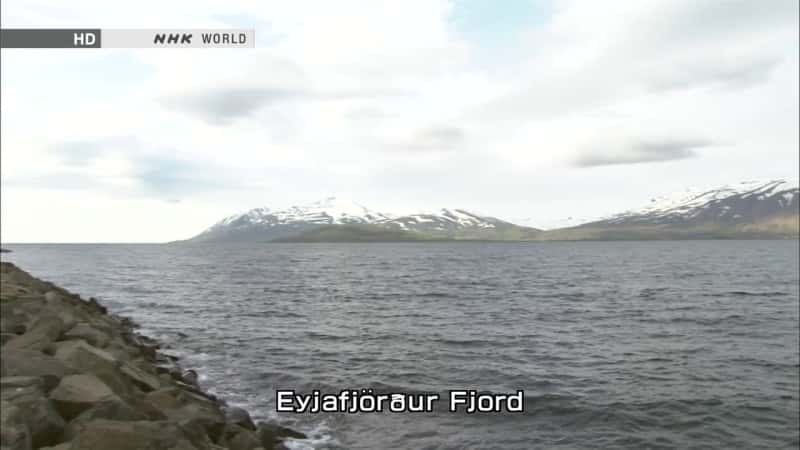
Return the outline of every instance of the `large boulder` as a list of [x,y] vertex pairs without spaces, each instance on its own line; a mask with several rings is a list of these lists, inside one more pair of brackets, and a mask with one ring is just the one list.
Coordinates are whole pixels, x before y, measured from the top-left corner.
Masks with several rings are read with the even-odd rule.
[[161,388],[162,382],[160,378],[156,375],[138,367],[130,363],[123,363],[121,367],[121,373],[127,377],[127,379],[144,392],[150,392]]
[[12,333],[0,332],[0,346],[2,346],[9,341],[17,336],[17,335]]
[[175,409],[180,408],[182,404],[178,397],[180,393],[179,389],[172,387],[166,387],[149,393],[145,397],[145,401],[160,410]]
[[54,403],[56,408],[63,417],[67,419],[71,419],[77,416],[84,411],[103,402],[116,402],[121,401],[103,381],[94,375],[83,374],[65,376],[59,384],[50,394],[50,398]]
[[80,414],[67,424],[63,433],[63,438],[67,440],[71,440],[84,428],[91,422],[98,419],[105,419],[119,421],[145,421],[150,419],[148,415],[134,408],[123,401],[118,401],[105,401],[97,404]]
[[32,446],[31,438],[29,430],[24,419],[21,409],[10,402],[3,400],[0,403],[0,447],[4,450],[30,450]]
[[231,450],[251,450],[262,447],[262,443],[256,434],[252,431],[241,428],[239,428],[239,432],[227,439],[227,447]]
[[23,334],[27,329],[28,316],[19,312],[15,305],[14,303],[8,303],[0,304],[0,333],[15,335]]
[[0,362],[3,376],[33,376],[43,378],[45,390],[49,391],[57,385],[60,379],[66,375],[75,373],[75,371],[56,358],[38,351],[21,349],[4,349],[0,354]]
[[63,335],[63,340],[73,340],[78,339],[83,340],[95,347],[102,348],[108,346],[111,337],[105,332],[95,327],[90,323],[86,322],[79,322]]
[[190,450],[198,448],[189,443],[189,437],[178,425],[168,422],[140,421],[116,421],[101,419],[87,423],[73,439],[71,448],[83,450],[111,450],[171,449]]
[[300,432],[275,424],[260,422],[257,427],[256,434],[263,447],[266,449],[276,448],[280,444],[287,438],[302,439],[307,439],[306,435]]
[[42,315],[33,320],[30,326],[25,333],[14,338],[7,342],[3,347],[5,349],[21,349],[42,350],[60,337],[64,329],[64,325],[61,319],[56,316],[50,315]]
[[156,390],[146,395],[146,401],[158,408],[165,414],[168,419],[178,422],[185,426],[200,426],[214,443],[219,442],[225,429],[226,423],[226,418],[218,403],[201,396],[173,387]]
[[55,358],[61,361],[67,366],[80,372],[91,373],[115,371],[121,365],[116,358],[111,354],[89,344],[82,340],[74,340],[58,343],[54,354]]
[[225,409],[225,413],[227,422],[233,424],[237,425],[249,430],[256,431],[256,426],[248,412],[242,408],[232,406]]
[[46,396],[41,378],[37,377],[2,377],[0,381],[0,396],[3,402],[13,406],[13,415],[6,418],[12,423],[25,423],[32,445],[36,447],[53,444],[57,442],[66,424]]

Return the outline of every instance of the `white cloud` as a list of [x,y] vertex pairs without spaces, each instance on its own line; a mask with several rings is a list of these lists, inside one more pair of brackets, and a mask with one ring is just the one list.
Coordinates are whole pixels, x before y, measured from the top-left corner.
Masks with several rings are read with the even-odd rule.
[[[94,0],[65,7],[56,1],[2,1],[3,26],[134,28],[256,27],[257,49],[188,51],[176,50],[2,51],[2,241],[61,241],[88,240],[161,241],[187,237],[228,213],[257,206],[284,206],[334,194],[351,196],[362,203],[388,209],[455,206],[509,218],[528,217],[551,220],[571,216],[593,216],[636,205],[651,196],[693,185],[797,174],[798,2],[777,0],[767,8],[757,2],[648,0],[603,2],[560,1],[545,9],[549,14],[516,31],[517,41],[468,39],[450,23],[457,1],[319,1],[141,2],[127,6]],[[55,198],[63,226],[48,226]],[[114,211],[112,219],[88,211]],[[159,214],[161,226],[148,220]],[[61,204],[81,204],[73,211]]]

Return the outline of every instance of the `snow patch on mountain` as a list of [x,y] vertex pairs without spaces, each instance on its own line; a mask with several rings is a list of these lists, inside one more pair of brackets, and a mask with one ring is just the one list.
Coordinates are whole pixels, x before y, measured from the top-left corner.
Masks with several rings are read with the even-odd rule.
[[611,224],[635,222],[651,222],[660,223],[676,221],[690,221],[694,219],[718,220],[735,220],[743,218],[745,212],[753,213],[755,208],[762,212],[778,212],[785,208],[796,207],[798,200],[798,180],[778,179],[772,180],[745,181],[737,184],[727,185],[711,189],[689,189],[669,195],[654,198],[642,208],[630,210],[601,219],[600,222]]

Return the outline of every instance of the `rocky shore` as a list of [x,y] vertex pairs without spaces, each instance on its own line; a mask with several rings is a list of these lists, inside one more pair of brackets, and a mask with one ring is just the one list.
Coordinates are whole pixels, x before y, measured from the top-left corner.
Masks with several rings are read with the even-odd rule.
[[1,450],[47,449],[56,450],[222,450],[285,449],[284,440],[290,438],[305,438],[303,434],[274,424],[254,423],[247,411],[229,405],[198,387],[196,372],[181,370],[175,358],[160,353],[158,342],[135,333],[135,324],[128,319],[112,315],[93,298],[86,300],[52,284],[35,278],[7,261],[0,264],[0,362],[0,385],[2,396]]

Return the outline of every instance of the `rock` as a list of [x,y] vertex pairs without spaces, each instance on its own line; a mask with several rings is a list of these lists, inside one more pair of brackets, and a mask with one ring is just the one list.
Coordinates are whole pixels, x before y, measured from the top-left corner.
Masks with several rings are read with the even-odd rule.
[[71,448],[71,444],[70,442],[66,442],[54,446],[46,447],[41,447],[37,450],[70,450]]
[[69,374],[76,373],[73,369],[68,368],[64,363],[53,357],[38,351],[13,349],[3,349],[0,358],[2,360],[3,376],[30,376],[41,377],[44,382],[44,387],[47,392],[56,386],[61,378]]
[[62,336],[64,340],[82,339],[94,347],[103,348],[108,345],[110,338],[106,333],[94,327],[90,324],[86,322],[79,322]]
[[255,425],[246,410],[234,407],[223,408],[224,403],[198,387],[198,374],[192,370],[182,371],[174,356],[160,352],[161,345],[155,340],[136,334],[134,322],[110,314],[95,300],[84,301],[79,296],[32,277],[9,263],[0,263],[0,317],[1,321],[0,386],[2,390],[2,450],[25,450],[45,447],[51,450],[145,449],[174,450],[266,450],[286,449],[282,441],[288,438],[304,438],[303,434],[275,425],[265,424]]
[[187,440],[182,440],[177,442],[174,446],[171,447],[167,450],[197,450],[197,446],[196,448],[192,443]]
[[60,293],[51,290],[51,291],[46,292],[44,295],[45,300],[48,302],[53,302],[60,301],[62,298],[60,294]]
[[59,343],[54,356],[68,367],[83,373],[92,373],[114,371],[119,367],[119,362],[113,355],[100,349],[90,345],[82,340],[76,340]]
[[237,407],[228,407],[225,411],[226,418],[227,422],[238,425],[246,429],[254,431],[256,430],[256,426],[252,419],[247,411],[241,408]]
[[207,432],[203,425],[199,421],[193,420],[184,420],[179,422],[179,426],[190,439],[193,445],[198,448],[204,449],[213,448],[215,445],[207,434]]
[[132,407],[147,417],[147,420],[155,421],[166,420],[166,415],[159,408],[139,397],[130,397],[126,400],[130,405]]
[[0,389],[2,400],[14,406],[13,412],[19,416],[6,418],[13,423],[24,423],[27,428],[31,443],[35,447],[57,443],[65,425],[64,421],[59,415],[45,395],[41,378],[35,377],[5,377],[0,379]]
[[182,380],[186,383],[193,386],[198,386],[198,375],[196,371],[192,370],[186,370],[182,375]]
[[84,374],[72,375],[64,377],[56,388],[50,393],[50,397],[60,414],[67,419],[71,419],[77,416],[84,411],[102,402],[115,401],[121,401],[104,382],[94,375]]
[[23,414],[20,408],[4,400],[0,402],[0,447],[4,450],[28,450],[32,449],[32,445],[30,433],[24,419]]
[[205,400],[214,402],[218,401],[217,397],[211,394],[205,392],[195,386],[184,383],[180,381],[175,381],[174,385],[180,388],[184,392],[195,396],[201,398]]
[[242,429],[242,431],[236,434],[227,441],[227,445],[230,450],[252,450],[261,447],[262,444],[256,434],[251,431]]
[[177,425],[167,422],[141,421],[116,421],[99,419],[90,422],[82,429],[72,441],[71,448],[83,450],[133,450],[156,449],[168,449],[178,446],[183,446],[178,448],[197,449],[193,446],[188,447],[181,441],[190,441],[189,436]]
[[119,421],[145,421],[150,419],[148,415],[135,409],[123,401],[104,401],[81,413],[66,425],[64,432],[62,437],[67,440],[73,439],[89,422],[99,419],[105,419]]
[[224,416],[219,410],[209,409],[196,404],[191,404],[174,411],[164,411],[169,419],[178,421],[184,427],[188,424],[199,425],[213,442],[219,442],[223,434],[226,424]]
[[132,382],[144,392],[150,392],[159,389],[162,383],[158,376],[149,373],[129,363],[124,363],[121,368],[121,372]]
[[117,359],[122,360],[133,359],[141,356],[141,352],[134,347],[129,346],[124,344],[121,340],[114,339],[110,341],[110,342],[104,350],[113,356]]
[[64,325],[61,319],[55,316],[49,315],[45,315],[39,317],[34,320],[28,330],[23,334],[12,339],[3,346],[4,349],[24,349],[41,350],[51,343],[57,340],[63,331]]
[[263,447],[267,449],[271,449],[281,443],[286,438],[305,439],[308,437],[304,434],[276,424],[269,424],[261,422],[257,427],[256,434]]
[[0,346],[4,345],[13,338],[17,336],[15,335],[17,334],[1,332],[3,333],[0,333]]
[[42,378],[35,376],[8,376],[0,378],[0,390],[3,396],[12,395],[16,389],[25,388],[33,388],[44,391],[44,384]]
[[27,328],[28,317],[25,315],[20,313],[11,305],[6,305],[4,304],[0,310],[0,333],[9,334],[13,336],[24,334]]
[[159,410],[176,409],[181,407],[182,403],[178,398],[179,390],[173,387],[167,387],[148,393],[145,397],[145,401],[149,403]]
[[179,422],[185,426],[200,426],[213,442],[219,442],[226,425],[226,419],[218,404],[205,398],[193,394],[174,387],[167,387],[147,394],[145,398],[147,402],[160,409],[168,419]]
[[87,303],[89,305],[91,309],[102,314],[107,314],[107,308],[106,308],[100,304],[99,303],[94,297],[90,297]]

